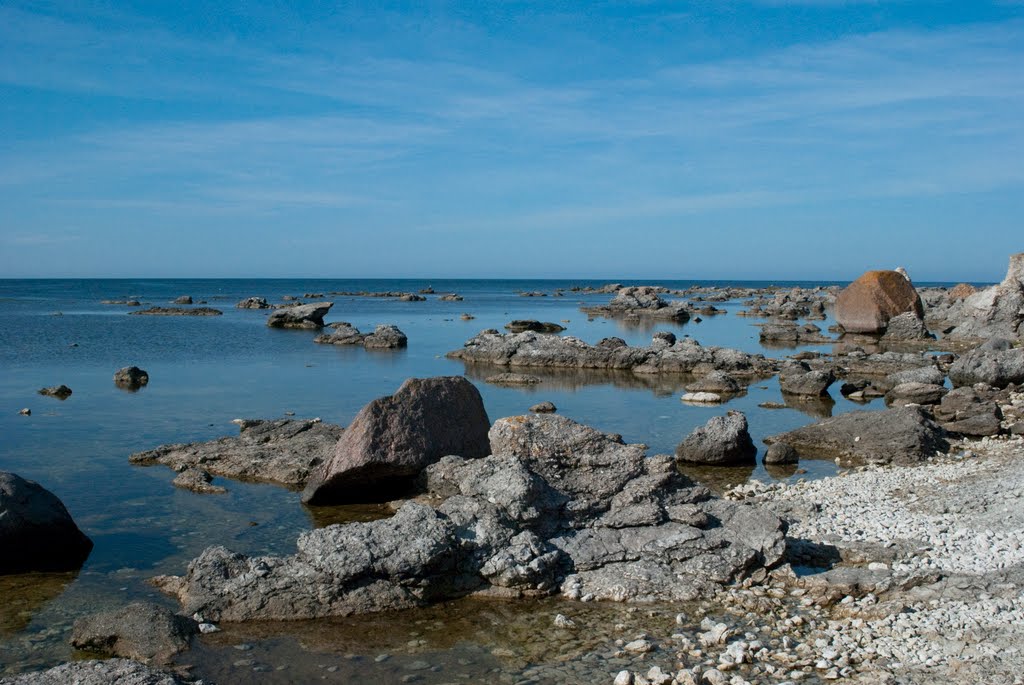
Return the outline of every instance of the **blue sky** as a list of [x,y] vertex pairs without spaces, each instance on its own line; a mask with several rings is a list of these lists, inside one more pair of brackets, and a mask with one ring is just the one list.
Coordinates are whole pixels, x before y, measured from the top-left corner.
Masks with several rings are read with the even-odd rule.
[[917,280],[1000,280],[1010,254],[1024,249],[1024,2],[711,1],[695,2],[373,2],[25,2],[0,2],[0,277],[92,276],[527,277],[851,279],[870,268],[906,267]]

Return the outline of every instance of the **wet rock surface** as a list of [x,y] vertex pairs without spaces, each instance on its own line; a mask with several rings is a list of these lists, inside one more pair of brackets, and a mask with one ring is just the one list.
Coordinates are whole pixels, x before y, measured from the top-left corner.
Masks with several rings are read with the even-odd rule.
[[297,553],[289,557],[248,557],[214,546],[190,564],[186,577],[161,579],[161,585],[178,596],[186,613],[198,612],[212,620],[290,619],[371,612],[418,605],[472,592],[511,597],[560,592],[572,599],[593,598],[619,600],[692,599],[782,558],[784,528],[777,518],[755,508],[718,500],[677,472],[669,456],[646,457],[644,446],[624,444],[619,436],[609,435],[558,416],[518,416],[497,421],[490,433],[492,455],[478,460],[449,456],[428,467],[421,481],[424,503],[408,502],[390,519],[328,527],[299,536]]
[[802,458],[833,459],[845,464],[910,464],[924,461],[950,448],[944,432],[924,411],[917,407],[899,407],[876,412],[856,411],[765,439],[766,444],[784,443],[795,449]]
[[0,574],[20,573],[32,571],[61,571],[79,569],[92,550],[93,544],[79,529],[63,504],[55,495],[38,484],[7,471],[0,471]]
[[199,632],[197,622],[190,618],[179,615],[157,604],[138,602],[115,610],[97,613],[79,619],[75,622],[71,643],[77,649],[132,659],[148,663],[167,664],[174,655],[189,648],[191,640]]
[[[163,464],[180,473],[197,468],[209,473],[239,480],[274,483],[293,488],[303,487],[314,469],[330,458],[343,430],[340,426],[324,423],[318,420],[285,419],[273,420],[243,419],[237,421],[241,430],[237,437],[225,437],[205,442],[165,445],[152,450],[132,454],[129,458],[130,463],[141,465]],[[198,482],[191,477],[187,477],[190,482]]]
[[484,456],[489,452],[487,434],[490,424],[479,391],[461,375],[424,379],[408,379],[393,395],[372,401],[359,412],[336,445],[332,457],[313,473],[303,493],[303,501],[312,504],[326,504],[350,501],[385,500],[390,491],[407,487],[409,479],[418,475],[423,468],[445,455],[458,454],[470,458]]

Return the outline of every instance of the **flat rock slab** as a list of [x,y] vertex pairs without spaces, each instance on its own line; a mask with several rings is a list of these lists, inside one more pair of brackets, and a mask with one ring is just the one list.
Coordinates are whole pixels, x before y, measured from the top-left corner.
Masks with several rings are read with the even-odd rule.
[[877,411],[856,411],[765,439],[766,444],[784,443],[795,449],[801,458],[837,459],[844,464],[912,464],[924,461],[938,452],[947,453],[949,446],[945,431],[918,407],[903,407]]
[[29,673],[9,678],[0,678],[0,685],[109,685],[113,683],[120,685],[191,685],[194,681],[185,679],[173,673],[153,668],[129,659],[110,659],[78,661],[64,664],[44,671]]
[[129,312],[130,315],[169,316],[221,316],[223,312],[214,308],[206,307],[182,308],[184,307],[165,307],[155,306],[148,309]]
[[268,482],[295,488],[303,487],[314,469],[329,459],[343,431],[342,427],[317,420],[280,419],[276,420],[240,420],[240,434],[236,437],[224,437],[212,441],[165,445],[152,450],[132,454],[129,458],[130,463],[142,465],[163,464],[179,472],[197,468],[212,474],[245,481]]

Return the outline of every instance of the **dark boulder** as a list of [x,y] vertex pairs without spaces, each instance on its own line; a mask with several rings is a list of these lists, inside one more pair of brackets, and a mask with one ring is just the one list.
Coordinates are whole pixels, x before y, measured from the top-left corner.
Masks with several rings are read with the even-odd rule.
[[550,401],[544,401],[530,407],[529,410],[532,413],[542,414],[543,413],[553,413],[557,411],[557,407]]
[[61,400],[64,400],[74,393],[71,388],[63,384],[62,385],[41,388],[37,392],[41,395],[54,397]]
[[187,295],[183,295],[176,298],[172,301],[172,304],[179,305],[189,305],[193,304],[193,300],[191,296]]
[[565,327],[553,322],[543,322],[535,320],[514,320],[505,325],[505,329],[513,333],[518,333],[526,331],[531,331],[539,333],[556,333],[564,331]]
[[813,370],[806,364],[802,362],[795,362],[787,365],[780,371],[779,380],[780,389],[785,394],[803,397],[823,397],[828,395],[828,388],[836,380],[832,369]]
[[684,463],[708,465],[733,465],[754,463],[757,451],[749,433],[747,421],[741,412],[731,412],[727,415],[713,417],[703,426],[696,428],[676,449],[676,459]]
[[132,390],[137,389],[148,384],[149,377],[147,372],[135,366],[130,366],[119,369],[114,375],[114,383],[119,387]]
[[941,385],[912,382],[895,385],[885,396],[886,403],[899,405],[912,404],[930,405],[938,404],[950,390]]
[[971,387],[959,387],[947,393],[933,410],[936,420],[948,431],[962,435],[976,437],[997,435],[1000,431],[1003,416],[999,404],[994,398],[985,396],[989,393],[980,392]]
[[478,390],[462,376],[407,380],[394,395],[373,400],[361,410],[338,442],[332,459],[314,474],[303,493],[303,501],[310,504],[320,504],[387,499],[396,489],[404,486],[424,468],[445,455],[459,455],[470,459],[489,454],[487,434],[490,424]]
[[92,549],[92,542],[79,530],[61,501],[54,495],[35,482],[24,479],[13,473],[0,470],[0,574],[34,571],[66,571],[80,568]]
[[779,442],[769,446],[764,456],[763,463],[767,465],[785,465],[798,463],[799,459],[797,451],[787,444]]

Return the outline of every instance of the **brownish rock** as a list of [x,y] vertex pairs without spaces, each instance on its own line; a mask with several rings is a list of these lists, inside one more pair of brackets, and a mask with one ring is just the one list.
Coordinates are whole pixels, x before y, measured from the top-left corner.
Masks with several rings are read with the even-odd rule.
[[960,301],[977,292],[977,288],[967,283],[960,283],[948,291],[947,298],[951,301]]
[[918,318],[923,319],[924,313],[922,302],[917,292],[909,280],[897,271],[868,271],[842,291],[837,298],[835,308],[835,318],[847,333],[883,333],[890,319],[905,312],[914,312]]
[[348,502],[385,501],[411,484],[411,480],[427,466],[448,455],[476,458],[490,454],[488,435],[490,424],[479,391],[461,375],[423,379],[409,378],[394,395],[373,400],[360,411],[337,443],[333,458],[311,476],[302,496],[304,503],[320,505]]

